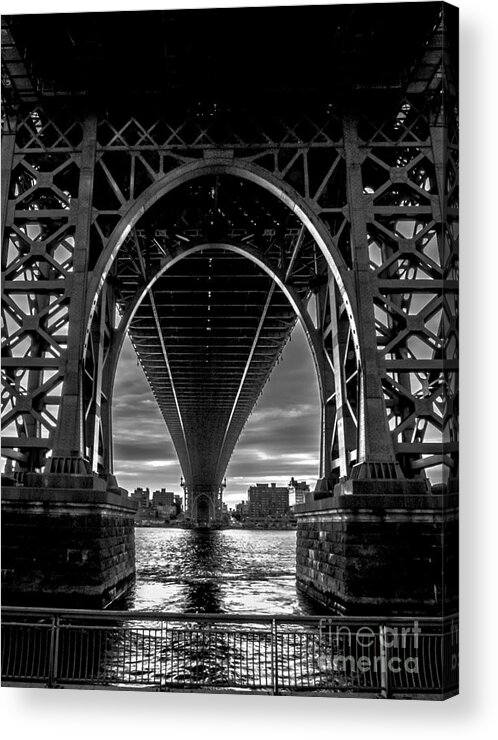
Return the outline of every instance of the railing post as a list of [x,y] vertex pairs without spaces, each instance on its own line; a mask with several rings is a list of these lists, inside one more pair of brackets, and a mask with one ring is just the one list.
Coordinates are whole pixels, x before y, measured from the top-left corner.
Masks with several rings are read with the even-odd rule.
[[53,688],[57,679],[59,644],[59,616],[53,616],[52,621],[50,638],[49,655],[48,687]]
[[276,619],[272,619],[271,628],[271,653],[272,661],[271,659],[272,671],[272,694],[277,696],[278,692],[278,666],[277,643],[277,626]]
[[381,694],[382,698],[389,698],[388,666],[387,659],[386,636],[386,628],[385,624],[379,624],[379,643],[380,651],[381,673]]
[[[157,654],[157,649],[155,649],[154,662],[155,664],[159,660],[161,668],[160,667],[159,690],[162,691],[166,691],[166,678],[168,654],[167,648],[168,630],[168,623],[162,620],[161,621],[161,629],[160,646],[159,657]],[[164,663],[161,664],[160,660],[162,655],[164,655]]]

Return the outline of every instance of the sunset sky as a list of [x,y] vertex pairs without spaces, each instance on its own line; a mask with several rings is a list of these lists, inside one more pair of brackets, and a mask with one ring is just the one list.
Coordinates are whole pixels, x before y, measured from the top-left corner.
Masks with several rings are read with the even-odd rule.
[[[318,474],[319,456],[319,427],[320,423],[318,389],[312,358],[302,329],[298,324],[283,354],[283,359],[275,369],[238,442],[227,471],[227,486],[223,499],[231,506],[247,497],[247,488],[256,483],[274,482],[286,486],[291,477],[308,481],[313,489]],[[119,484],[130,491],[139,486],[153,490],[164,487],[179,494],[183,492],[180,486],[181,469],[169,434],[129,340],[124,345],[118,368],[113,401],[115,469]]]

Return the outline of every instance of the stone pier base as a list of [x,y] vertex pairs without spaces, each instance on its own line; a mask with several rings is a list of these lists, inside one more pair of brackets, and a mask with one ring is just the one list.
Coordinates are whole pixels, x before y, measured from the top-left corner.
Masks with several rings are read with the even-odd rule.
[[2,604],[7,605],[23,605],[77,608],[103,608],[124,594],[134,582],[135,570],[134,514],[137,505],[128,498],[125,491],[116,492],[78,488],[36,488],[11,486],[2,490]]
[[458,609],[458,505],[457,494],[434,495],[427,492],[423,494],[417,481],[350,481],[335,487],[333,496],[295,506],[298,521],[297,538],[297,584],[299,589],[328,610],[349,615],[441,615]]

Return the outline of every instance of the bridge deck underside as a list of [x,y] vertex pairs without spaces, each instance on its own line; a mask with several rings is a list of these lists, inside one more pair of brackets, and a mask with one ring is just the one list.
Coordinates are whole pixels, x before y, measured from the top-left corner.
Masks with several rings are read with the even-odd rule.
[[220,484],[239,435],[261,392],[295,323],[295,314],[285,296],[274,284],[272,279],[246,258],[220,249],[206,249],[206,251],[184,259],[175,265],[157,281],[138,309],[130,328],[131,339],[173,439],[186,480],[192,485]]

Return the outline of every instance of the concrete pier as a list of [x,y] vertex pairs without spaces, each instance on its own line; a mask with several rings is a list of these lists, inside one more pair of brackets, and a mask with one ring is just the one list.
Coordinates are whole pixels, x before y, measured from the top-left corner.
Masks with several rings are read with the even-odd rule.
[[134,513],[137,506],[124,493],[81,488],[23,487],[4,487],[2,494],[2,604],[83,608],[103,608],[124,594],[134,582],[135,568]]
[[441,615],[458,607],[458,498],[456,493],[443,495],[421,494],[417,481],[352,481],[335,487],[333,496],[296,506],[297,524],[297,585],[301,591],[328,609],[347,615],[364,614],[406,615]]

